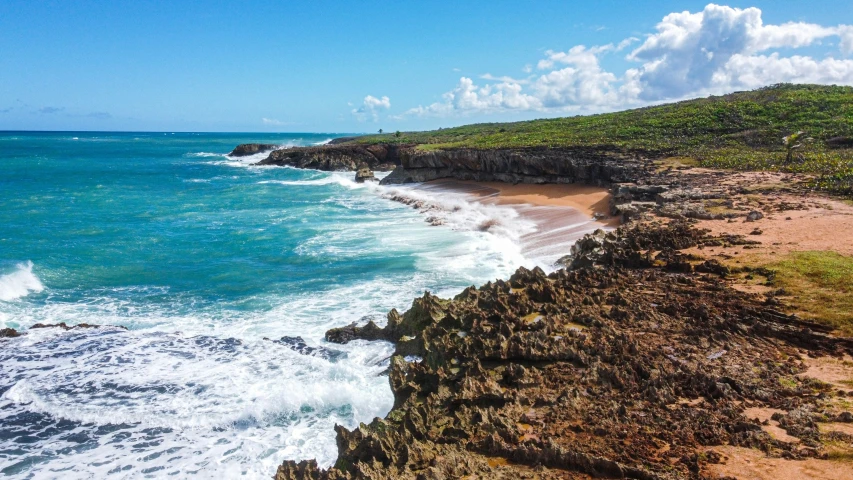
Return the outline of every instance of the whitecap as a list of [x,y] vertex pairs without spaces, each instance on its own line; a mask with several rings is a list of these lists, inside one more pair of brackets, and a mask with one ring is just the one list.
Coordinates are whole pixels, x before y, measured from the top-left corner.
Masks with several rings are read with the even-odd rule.
[[195,153],[190,153],[186,154],[186,156],[191,157],[203,157],[201,158],[210,157],[224,157],[228,155],[224,153],[202,152],[193,152]]
[[0,276],[0,301],[10,301],[27,296],[31,292],[37,293],[44,290],[44,286],[36,275],[32,272],[33,266],[33,262],[29,261],[25,264],[19,264],[16,271],[2,276]]

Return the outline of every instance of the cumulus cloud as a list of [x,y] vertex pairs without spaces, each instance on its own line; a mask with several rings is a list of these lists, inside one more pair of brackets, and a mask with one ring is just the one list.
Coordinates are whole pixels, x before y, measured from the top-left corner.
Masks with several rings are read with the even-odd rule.
[[[526,64],[521,70],[531,74],[534,68],[541,73],[524,79],[488,74],[479,77],[490,83],[476,85],[469,77],[462,77],[456,87],[442,96],[442,101],[410,109],[401,116],[443,116],[518,110],[557,112],[576,110],[598,111],[757,87],[780,82],[835,84],[853,84],[853,59],[844,58],[853,55],[853,25],[826,26],[802,22],[790,22],[776,25],[763,23],[761,10],[757,8],[738,8],[709,4],[702,11],[669,13],[643,39],[629,37],[615,44],[587,46],[577,45],[565,51],[546,50],[544,57],[534,64]],[[607,55],[616,55],[634,45],[634,49],[623,58],[629,63],[623,71],[609,71],[602,68],[601,59]],[[811,46],[827,50],[821,59],[794,54],[791,50]],[[838,50],[823,47],[823,39],[837,39]]]
[[522,84],[506,81],[496,84],[486,85],[481,87],[474,84],[473,80],[467,77],[461,77],[456,87],[443,95],[443,101],[434,103],[428,106],[419,106],[408,110],[402,115],[395,118],[413,115],[418,116],[444,116],[457,112],[491,112],[507,110],[531,110],[541,107],[541,101],[532,95],[522,93]]
[[379,118],[379,112],[382,110],[386,110],[390,109],[391,105],[389,97],[385,96],[378,98],[368,94],[364,99],[361,106],[352,110],[352,114],[360,121],[372,120],[373,122],[377,122]]
[[[649,35],[642,44],[628,55],[628,59],[643,63],[636,80],[639,84],[639,99],[646,101],[677,98],[690,94],[752,86],[752,82],[737,82],[739,78],[754,78],[755,69],[749,65],[752,60],[770,70],[763,77],[770,83],[800,79],[787,70],[788,66],[800,62],[776,54],[756,55],[761,52],[778,48],[799,48],[811,45],[826,37],[838,35],[839,29],[801,22],[778,25],[764,25],[758,8],[741,9],[710,4],[703,11],[695,13],[685,12],[668,14],[656,27],[657,32]],[[812,75],[801,76],[823,84],[830,79]],[[775,72],[788,72],[784,75],[775,76]]]

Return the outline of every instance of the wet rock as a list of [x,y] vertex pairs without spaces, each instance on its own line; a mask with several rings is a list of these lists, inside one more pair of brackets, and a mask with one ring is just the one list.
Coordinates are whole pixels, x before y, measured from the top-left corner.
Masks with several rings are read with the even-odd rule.
[[237,157],[253,155],[259,153],[276,149],[279,146],[275,144],[266,144],[253,143],[249,144],[243,144],[239,145],[231,151],[228,156]]
[[346,352],[320,347],[312,347],[307,344],[301,336],[282,336],[279,340],[275,340],[275,342],[285,346],[301,354],[305,355],[314,356],[334,361],[346,356]]
[[0,329],[0,338],[12,338],[20,336],[20,332],[19,334],[15,329],[11,328],[2,328],[4,329]]
[[356,172],[355,177],[355,183],[363,183],[367,181],[376,181],[373,171],[371,171],[369,167],[362,167]]
[[[31,326],[30,329],[56,328],[60,328],[64,330],[69,330],[77,328],[100,328],[105,326],[93,324],[82,323],[70,326],[63,322],[56,324],[47,324],[37,323]],[[123,326],[116,326],[108,325],[108,327],[117,328],[127,330],[127,328]]]

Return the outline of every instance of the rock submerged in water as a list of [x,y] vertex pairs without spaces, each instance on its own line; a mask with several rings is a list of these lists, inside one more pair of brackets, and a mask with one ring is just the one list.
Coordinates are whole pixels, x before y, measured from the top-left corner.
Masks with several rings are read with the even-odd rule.
[[11,328],[2,328],[4,329],[0,329],[0,338],[11,338],[18,337],[21,335],[15,329]]
[[275,144],[266,144],[253,143],[249,144],[243,144],[239,145],[233,149],[229,156],[235,157],[248,156],[263,152],[274,150],[279,146]]
[[355,175],[355,183],[363,183],[367,181],[377,181],[373,172],[370,168],[366,166],[358,169]]

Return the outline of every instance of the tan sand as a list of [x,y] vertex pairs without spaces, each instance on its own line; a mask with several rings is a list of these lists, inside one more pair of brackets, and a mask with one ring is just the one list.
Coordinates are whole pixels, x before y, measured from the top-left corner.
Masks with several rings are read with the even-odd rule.
[[619,226],[619,218],[609,216],[609,204],[610,194],[608,188],[589,185],[573,184],[544,184],[540,185],[528,184],[511,184],[499,182],[480,182],[442,179],[428,182],[427,186],[444,188],[472,194],[482,197],[490,197],[494,203],[510,205],[515,204],[525,204],[535,206],[569,207],[591,218],[596,212],[608,216],[599,223],[610,226]]
[[437,180],[420,185],[418,189],[434,193],[446,192],[471,195],[474,201],[486,204],[510,206],[523,217],[533,222],[537,226],[537,231],[521,237],[522,252],[528,257],[551,262],[569,253],[570,245],[587,233],[599,228],[611,229],[619,226],[619,218],[608,216],[599,220],[592,218],[595,213],[607,215],[609,208],[609,193],[607,188],[584,185],[551,184],[539,185],[520,184],[516,185],[497,182],[481,182],[450,180]]
[[[752,222],[744,222],[741,218],[732,223],[716,220],[702,221],[696,226],[711,230],[715,235],[724,233],[745,235],[750,239],[759,241],[762,245],[743,251],[743,247],[730,249],[751,256],[753,263],[766,263],[793,251],[834,251],[843,255],[853,255],[853,205],[838,200],[819,198],[806,201],[801,197],[793,195],[778,195],[779,200],[789,203],[802,205],[807,208],[803,210],[790,210],[765,214],[765,218]],[[751,235],[757,229],[761,230],[759,234]],[[706,249],[705,256],[710,252]]]
[[710,449],[726,456],[725,464],[708,465],[704,474],[711,478],[727,476],[745,479],[771,480],[794,479],[835,480],[853,480],[853,464],[846,461],[833,461],[810,458],[803,460],[793,460],[769,457],[760,451],[743,447],[721,446]]

